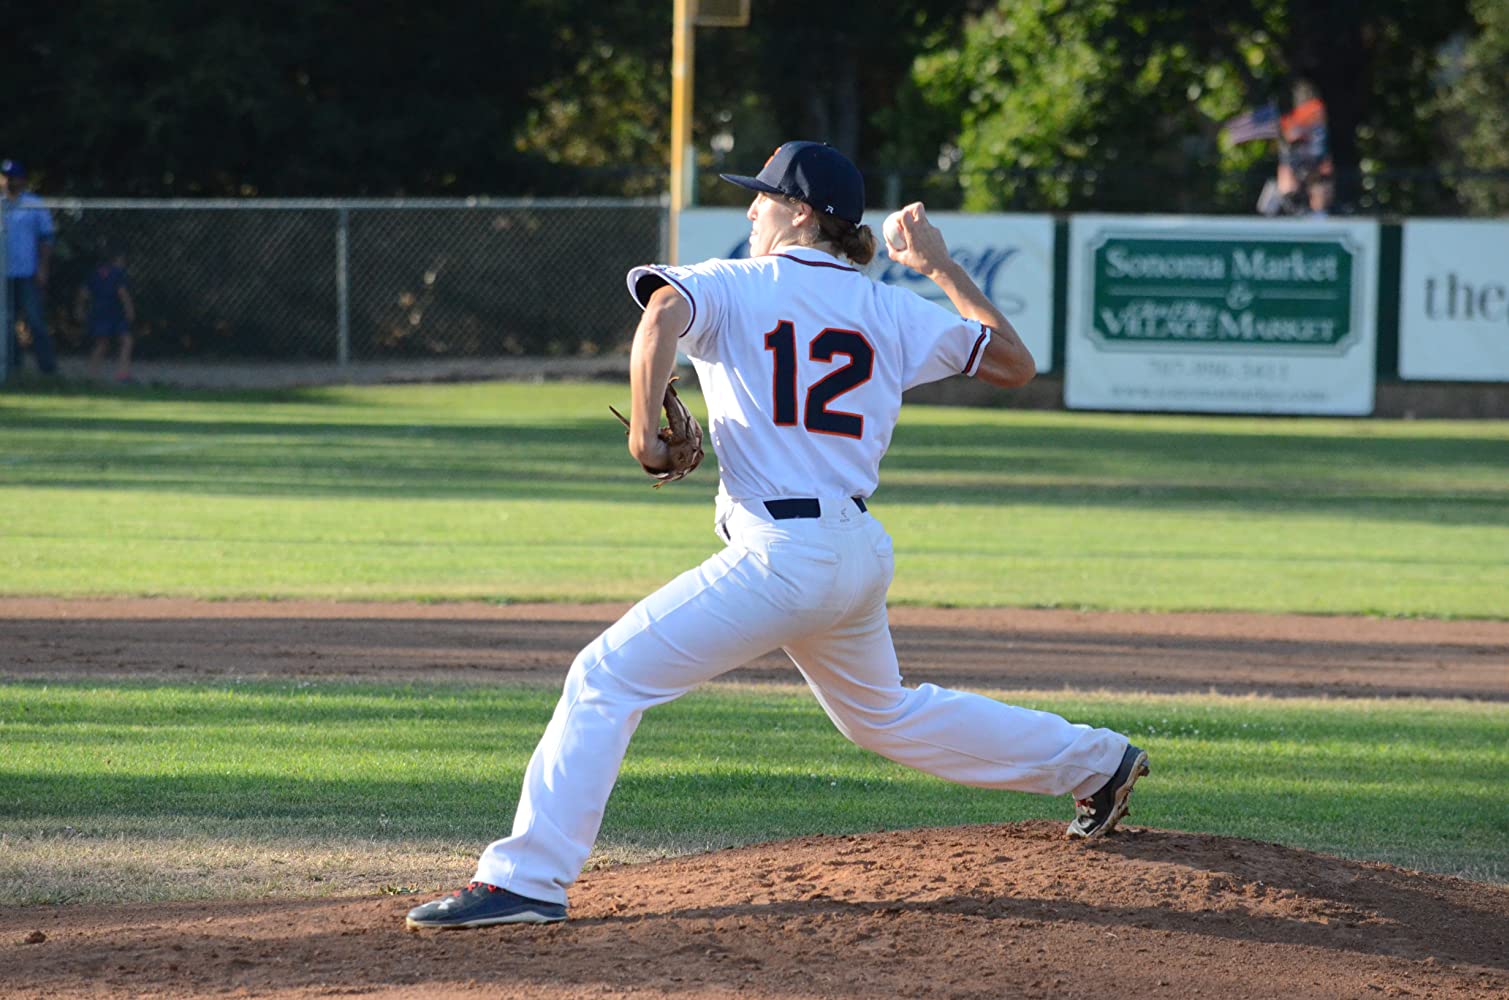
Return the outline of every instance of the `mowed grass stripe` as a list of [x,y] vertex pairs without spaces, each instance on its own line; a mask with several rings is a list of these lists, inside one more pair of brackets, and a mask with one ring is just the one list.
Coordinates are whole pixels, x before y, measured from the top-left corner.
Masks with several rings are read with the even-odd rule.
[[[391,599],[633,600],[718,548],[711,526],[715,470],[711,463],[690,480],[653,492],[628,457],[606,404],[623,401],[624,385],[590,384],[352,387],[257,393],[39,391],[0,398],[7,456],[0,468],[0,502],[27,515],[11,522],[0,555],[0,594]],[[1509,424],[1498,422],[1353,421],[1051,413],[907,406],[872,506],[896,537],[899,562],[893,600],[903,603],[1153,610],[1254,610],[1442,617],[1509,618]]]
[[[306,844],[315,875],[330,856],[410,854],[450,868],[508,827],[525,764],[549,716],[556,692],[532,687],[385,686],[348,684],[61,684],[36,682],[0,685],[0,814],[4,815],[0,897],[11,902],[50,900],[67,869],[58,844],[117,844],[128,854],[166,843],[201,843],[209,857],[222,848],[256,867],[256,858]],[[1135,822],[1160,827],[1239,836],[1479,878],[1509,879],[1509,814],[1503,806],[1502,774],[1509,773],[1509,709],[1490,703],[997,693],[999,698],[1125,731],[1153,754],[1155,774],[1139,792]],[[967,788],[922,775],[854,747],[838,735],[803,688],[714,685],[648,714],[632,745],[603,827],[601,858],[640,859],[801,835],[1069,817],[1068,800]],[[145,867],[139,898],[218,893],[211,877],[153,876]],[[381,883],[427,883],[430,872],[388,866]],[[279,885],[290,891],[310,891],[298,864]],[[349,873],[331,887],[381,889]]]

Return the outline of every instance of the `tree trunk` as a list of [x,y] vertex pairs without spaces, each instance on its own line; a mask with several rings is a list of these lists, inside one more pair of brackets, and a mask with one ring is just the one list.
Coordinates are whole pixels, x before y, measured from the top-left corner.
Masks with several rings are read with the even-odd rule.
[[1289,12],[1291,20],[1290,61],[1296,72],[1312,81],[1326,107],[1328,140],[1335,181],[1334,211],[1345,214],[1356,210],[1361,194],[1360,152],[1357,141],[1357,128],[1366,110],[1368,57],[1363,26],[1363,9],[1360,0],[1291,0]]
[[863,114],[858,75],[858,61],[852,45],[836,39],[828,50],[826,86],[813,87],[806,96],[804,114],[807,137],[828,143],[853,159],[859,157],[858,143]]

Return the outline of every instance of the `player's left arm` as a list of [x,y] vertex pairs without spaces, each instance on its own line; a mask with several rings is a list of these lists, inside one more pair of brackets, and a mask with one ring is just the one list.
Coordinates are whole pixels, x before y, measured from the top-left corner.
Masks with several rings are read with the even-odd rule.
[[671,463],[666,442],[658,436],[662,403],[675,363],[678,339],[692,321],[692,306],[672,286],[665,285],[653,292],[646,305],[635,334],[630,357],[631,408],[628,447],[632,456],[644,466],[651,469],[666,469]]
[[905,248],[889,250],[894,260],[928,277],[945,293],[960,315],[991,327],[992,333],[975,376],[997,387],[1012,388],[1024,385],[1036,375],[1035,362],[1009,320],[975,283],[966,270],[951,257],[941,231],[928,220],[921,203],[912,203],[900,215],[900,226],[907,243]]
[[962,266],[951,259],[930,277],[948,296],[962,316],[974,319],[991,328],[991,334],[976,372],[975,377],[997,387],[1016,388],[1028,383],[1036,374],[1035,362],[1011,323],[983,293]]

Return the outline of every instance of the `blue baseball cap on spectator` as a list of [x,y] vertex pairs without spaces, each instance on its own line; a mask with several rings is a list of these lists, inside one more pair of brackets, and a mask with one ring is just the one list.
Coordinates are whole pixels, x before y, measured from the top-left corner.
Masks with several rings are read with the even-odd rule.
[[12,159],[0,160],[0,174],[10,177],[25,177],[27,174],[26,168],[20,161]]
[[862,219],[865,198],[863,177],[857,167],[838,150],[824,143],[808,141],[792,141],[778,147],[756,177],[720,173],[722,179],[754,191],[793,197],[838,218],[857,225]]

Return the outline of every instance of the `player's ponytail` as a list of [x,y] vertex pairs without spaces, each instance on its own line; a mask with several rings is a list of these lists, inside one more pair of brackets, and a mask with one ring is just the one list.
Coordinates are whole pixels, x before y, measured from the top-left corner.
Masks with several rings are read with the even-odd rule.
[[839,241],[839,246],[845,257],[857,265],[862,267],[870,263],[877,251],[877,242],[873,232],[868,225],[860,225],[853,228],[847,237]]
[[823,240],[837,247],[843,256],[858,266],[863,267],[873,259],[877,248],[876,238],[868,225],[857,225],[824,213],[818,213],[819,227]]

